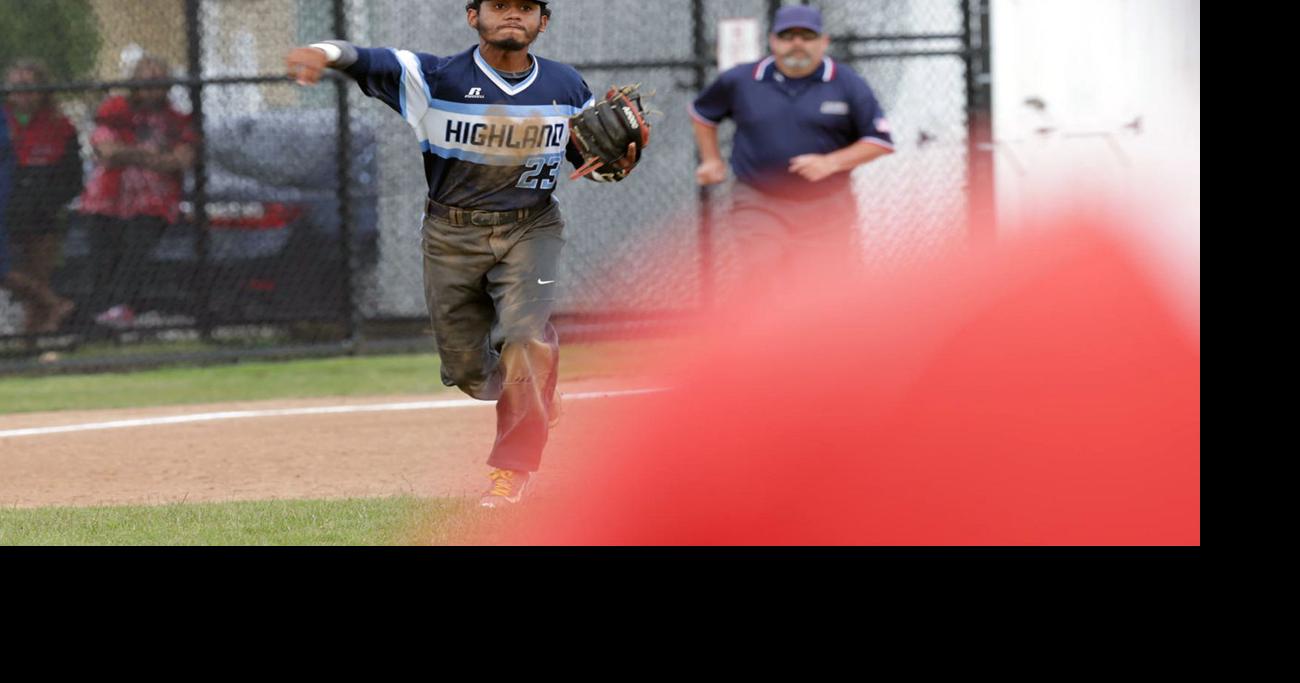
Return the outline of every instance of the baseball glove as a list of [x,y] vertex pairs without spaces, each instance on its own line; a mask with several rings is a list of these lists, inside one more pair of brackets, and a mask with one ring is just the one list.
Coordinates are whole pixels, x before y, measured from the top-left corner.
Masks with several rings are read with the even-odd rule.
[[[594,179],[602,181],[620,181],[628,175],[639,160],[643,149],[648,145],[651,129],[642,105],[639,84],[611,88],[605,97],[570,118],[571,137],[586,162],[570,176],[575,179],[591,174]],[[632,144],[636,148],[629,151]]]

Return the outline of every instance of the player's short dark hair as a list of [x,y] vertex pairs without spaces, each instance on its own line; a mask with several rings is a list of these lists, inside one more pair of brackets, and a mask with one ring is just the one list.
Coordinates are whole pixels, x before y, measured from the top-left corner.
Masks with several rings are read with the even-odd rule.
[[[546,1],[544,0],[533,0],[541,5],[541,16],[546,17],[551,17],[551,11]],[[467,11],[471,9],[479,12],[483,0],[469,0],[466,4],[465,8]]]

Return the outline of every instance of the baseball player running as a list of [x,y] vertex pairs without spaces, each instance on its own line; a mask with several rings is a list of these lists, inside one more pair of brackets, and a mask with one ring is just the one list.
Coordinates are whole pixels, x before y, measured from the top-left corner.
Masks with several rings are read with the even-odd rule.
[[414,130],[422,151],[429,190],[422,234],[425,297],[442,363],[441,380],[480,400],[497,400],[497,434],[488,459],[491,483],[480,503],[487,508],[519,503],[539,466],[545,442],[560,413],[560,396],[556,388],[560,341],[550,319],[557,297],[564,222],[552,195],[566,157],[585,176],[596,181],[620,181],[634,166],[648,138],[648,126],[634,132],[630,127],[643,122],[638,104],[624,129],[589,130],[585,147],[571,141],[571,126],[591,117],[614,124],[612,97],[631,104],[619,91],[598,102],[574,68],[530,54],[529,48],[552,20],[549,0],[472,0],[465,5],[467,24],[479,34],[478,44],[458,54],[443,57],[397,49],[359,47],[336,39],[293,49],[286,58],[289,75],[305,86],[318,82],[325,67],[336,69],[355,80],[363,92],[396,110]]

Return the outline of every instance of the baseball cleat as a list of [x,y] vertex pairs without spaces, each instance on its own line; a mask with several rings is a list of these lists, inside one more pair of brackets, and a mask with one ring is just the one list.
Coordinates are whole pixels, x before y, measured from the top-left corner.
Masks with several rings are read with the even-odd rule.
[[504,469],[494,469],[488,476],[492,480],[492,484],[488,491],[480,499],[480,507],[493,508],[502,507],[519,503],[523,496],[530,482],[531,477],[530,473]]

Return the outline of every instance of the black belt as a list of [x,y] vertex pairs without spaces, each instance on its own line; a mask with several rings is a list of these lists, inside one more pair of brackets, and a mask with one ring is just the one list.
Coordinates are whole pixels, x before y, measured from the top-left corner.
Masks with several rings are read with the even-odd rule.
[[549,206],[549,202],[538,206],[528,208],[502,211],[473,210],[447,206],[428,199],[426,209],[426,214],[446,221],[454,225],[492,226],[525,221],[530,217],[536,215]]

